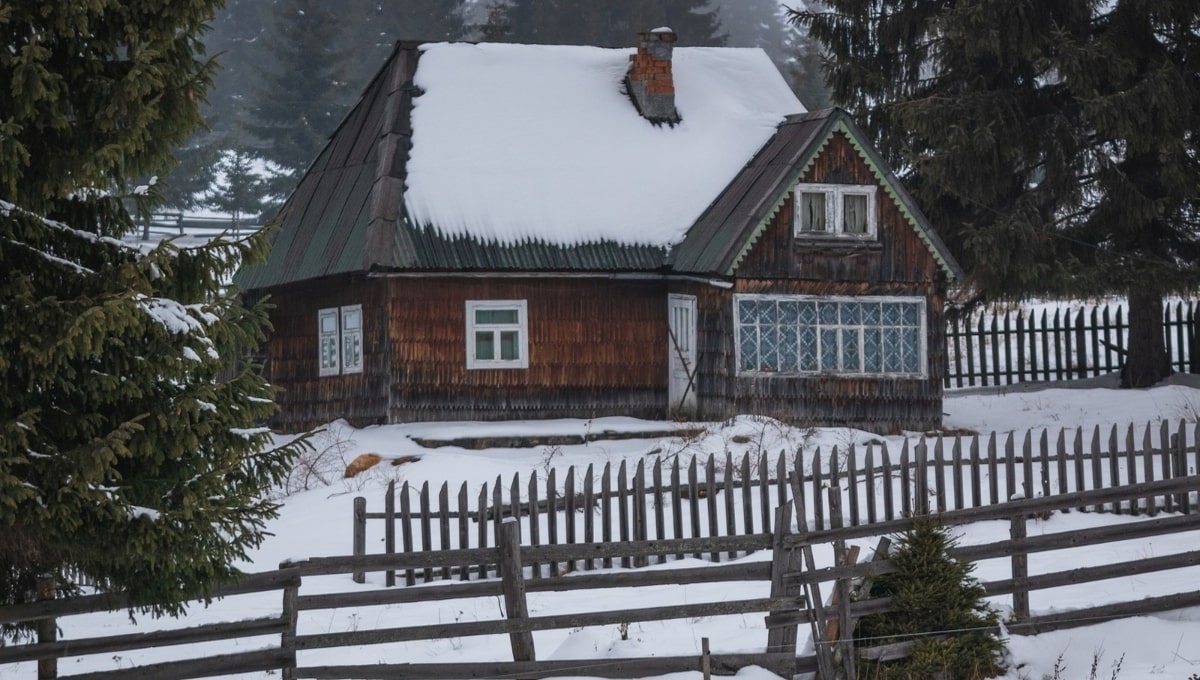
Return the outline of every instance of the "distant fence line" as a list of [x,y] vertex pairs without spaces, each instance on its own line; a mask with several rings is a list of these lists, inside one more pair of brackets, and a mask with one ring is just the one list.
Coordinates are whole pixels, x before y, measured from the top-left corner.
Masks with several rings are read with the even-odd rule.
[[[366,554],[368,524],[381,521],[385,554],[457,550],[495,546],[504,518],[522,518],[527,543],[532,546],[617,541],[671,540],[773,532],[772,509],[791,500],[805,508],[811,530],[829,530],[834,512],[823,489],[840,487],[844,519],[848,526],[870,525],[929,510],[938,512],[1001,504],[1015,497],[1047,496],[1195,475],[1200,463],[1195,442],[1200,438],[1200,424],[1163,422],[1125,429],[1060,431],[1053,442],[1046,430],[1000,435],[905,440],[897,456],[884,442],[868,445],[860,460],[858,447],[778,455],[772,463],[767,455],[700,459],[638,461],[631,472],[623,460],[618,466],[569,468],[561,478],[553,468],[541,479],[536,472],[472,489],[464,482],[453,497],[447,482],[438,489],[392,482],[384,495],[382,510],[368,511],[366,497],[355,498],[352,519],[353,555]],[[1089,511],[1155,515],[1162,511],[1193,513],[1198,501],[1187,495],[1145,498],[1131,504],[1078,508]],[[422,572],[408,570],[402,577],[407,584],[438,579],[486,578],[494,572],[496,564],[464,562]],[[642,566],[635,555],[540,565],[534,577],[612,566]],[[693,555],[716,561],[737,556],[737,551]],[[386,584],[395,584],[396,574],[387,572]]]
[[[1071,380],[1105,375],[1121,369],[1128,346],[1128,324],[1123,307],[1105,304],[1082,307],[1076,310],[1062,308],[1038,313],[1020,309],[1008,312],[971,314],[963,318],[951,316],[946,328],[947,364],[944,386],[948,388],[1007,385],[1026,382]],[[1179,301],[1164,307],[1164,338],[1173,371],[1197,372],[1200,352],[1197,346],[1196,301]]]
[[163,238],[186,235],[204,238],[212,238],[226,232],[236,237],[254,232],[262,228],[255,216],[249,216],[236,220],[232,217],[205,217],[189,215],[182,212],[158,212],[142,223],[140,230],[142,240],[149,240],[154,237]]
[[[872,598],[865,581],[897,569],[888,557],[887,541],[881,539],[873,560],[861,562],[845,541],[891,535],[913,528],[911,517],[858,526],[842,526],[841,489],[834,485],[821,489],[832,511],[829,530],[810,531],[803,505],[785,503],[773,511],[775,531],[733,536],[536,546],[521,540],[521,525],[512,517],[501,523],[498,546],[454,551],[319,557],[281,564],[278,571],[246,575],[239,583],[216,590],[220,597],[279,591],[279,614],[179,629],[57,640],[58,618],[117,609],[130,605],[120,594],[89,596],[0,607],[0,623],[39,622],[39,642],[0,648],[0,664],[39,660],[38,679],[57,677],[57,659],[225,640],[223,649],[198,659],[183,651],[172,661],[70,676],[87,680],[204,678],[243,672],[279,670],[282,680],[371,678],[445,680],[485,677],[546,677],[569,674],[622,678],[711,669],[730,674],[753,663],[785,676],[819,670],[822,677],[833,677],[839,665],[848,680],[854,680],[856,658],[899,658],[911,643],[873,647],[852,637],[857,618],[892,610],[893,598]],[[952,556],[962,561],[1007,560],[1011,577],[980,583],[989,597],[1010,596],[1013,613],[1005,625],[1011,634],[1030,634],[1200,605],[1200,590],[1146,598],[1131,594],[1124,600],[1077,609],[1035,614],[1029,599],[1039,590],[1200,566],[1200,549],[1054,571],[1029,571],[1029,555],[1200,530],[1200,513],[1185,514],[1187,505],[1176,501],[1172,516],[1029,536],[1026,525],[1034,518],[1084,507],[1138,507],[1146,498],[1181,499],[1200,490],[1200,476],[1192,475],[947,511],[938,518],[946,527],[1000,519],[1010,522],[1010,537],[987,544],[953,547]],[[765,612],[766,643],[762,649],[741,653],[697,656],[535,661],[533,631]],[[530,616],[525,593],[712,583],[729,581],[769,581],[769,592],[710,600],[689,595],[686,602],[661,606]],[[513,661],[316,665],[302,655],[308,651],[484,635],[508,635]],[[338,609],[499,596],[504,598],[504,613],[496,619],[361,627],[357,620],[346,630],[331,630],[329,612]],[[427,588],[365,588],[347,592],[303,594],[306,577],[382,570],[434,571],[460,564],[497,564],[497,579]],[[630,556],[639,564],[673,555],[754,549],[773,549],[771,562],[747,561],[707,568],[676,564],[664,569],[576,575],[565,579],[540,578],[540,565]],[[809,626],[817,654],[797,654],[799,627]],[[247,652],[241,639],[278,635],[279,644]],[[815,566],[813,547],[832,546],[834,566]],[[829,584],[834,597],[822,597],[822,584]]]

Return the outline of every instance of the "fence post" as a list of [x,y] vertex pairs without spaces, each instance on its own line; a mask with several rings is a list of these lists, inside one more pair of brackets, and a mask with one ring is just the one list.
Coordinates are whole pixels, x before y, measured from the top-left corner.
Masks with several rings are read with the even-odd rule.
[[[49,575],[40,575],[36,581],[35,601],[44,601],[56,599],[56,586],[54,577]],[[55,617],[38,620],[37,627],[38,644],[47,644],[55,642],[57,638],[57,621]],[[58,677],[58,668],[57,657],[51,657],[38,659],[38,680],[48,680]]]
[[[287,627],[281,635],[281,648],[286,654],[285,664],[281,669],[281,680],[295,680],[297,663],[295,639],[297,634],[298,614],[298,591],[301,584],[301,577],[297,575],[285,582],[282,603],[282,616]],[[281,569],[287,568],[288,562],[280,565]]]
[[[1029,594],[1027,586],[1028,572],[1028,559],[1025,546],[1013,546],[1014,551],[1011,560],[1011,565],[1013,585],[1013,617],[1015,621],[1028,621],[1030,617],[1029,600]],[[1027,517],[1023,514],[1018,514],[1010,519],[1010,538],[1014,541],[1023,541],[1027,536]]]
[[[834,593],[838,612],[836,640],[841,657],[842,667],[846,680],[856,680],[855,654],[853,638],[853,624],[848,610],[851,603],[851,584],[849,578],[841,578],[836,581]],[[829,497],[831,516],[831,528],[836,530],[845,527],[841,502],[841,491],[839,487],[834,486],[829,488]],[[834,542],[835,567],[855,563],[857,559],[857,546],[851,550],[852,554],[848,554],[845,541],[837,538]]]
[[[395,507],[395,480],[391,480],[387,487],[385,499],[385,552],[390,555],[395,553],[396,544],[395,529],[396,516]],[[385,574],[385,586],[390,587],[395,586],[395,569],[389,569]],[[365,546],[365,530],[364,532],[364,548]]]
[[[357,557],[366,555],[366,498],[358,495],[353,502],[353,547],[352,554]],[[365,572],[361,570],[355,570],[352,575],[353,581],[360,584],[365,583]]]
[[[500,562],[500,572],[507,619],[528,619],[528,613],[522,563],[520,553],[520,530],[517,518],[509,517],[504,519],[500,527],[501,537],[499,542]],[[509,633],[514,661],[536,661],[532,632],[527,630]]]
[[[773,551],[770,597],[776,598],[800,595],[798,585],[789,584],[789,575],[794,575],[801,570],[800,549],[787,546],[787,538],[791,533],[792,503],[786,502],[776,508],[772,547]],[[795,672],[795,655],[800,619],[796,610],[770,611],[765,619],[768,635],[767,652],[772,653],[788,653],[792,659],[788,668],[770,669],[783,677],[791,677]]]

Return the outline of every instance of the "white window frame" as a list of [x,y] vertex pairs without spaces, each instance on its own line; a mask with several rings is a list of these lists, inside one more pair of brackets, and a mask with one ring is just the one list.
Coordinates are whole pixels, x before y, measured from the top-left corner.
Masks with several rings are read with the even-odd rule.
[[[466,361],[468,370],[483,369],[527,369],[529,364],[528,343],[528,320],[526,300],[466,300]],[[516,347],[518,355],[516,359],[480,359],[476,357],[476,333],[489,331],[494,333],[494,346],[498,353],[500,345],[499,334],[505,331],[518,332]],[[481,310],[516,310],[518,319],[516,324],[477,324],[475,312]]]
[[[809,184],[798,183],[794,191],[794,233],[797,238],[813,239],[828,238],[855,240],[873,240],[877,238],[876,185]],[[823,231],[802,230],[802,193],[821,193],[825,195],[825,206],[827,230]],[[867,228],[865,233],[845,232],[842,223],[844,215],[844,198],[849,195],[859,195],[867,197]]]
[[[736,294],[733,298],[733,320],[735,335],[735,357],[738,375],[760,377],[799,377],[825,375],[843,377],[922,379],[928,377],[928,315],[926,298],[921,296],[832,296],[753,294]],[[756,300],[814,302],[906,303],[916,305],[918,310],[917,329],[920,346],[918,350],[918,370],[914,372],[878,371],[867,371],[862,368],[865,364],[865,355],[862,351],[864,330],[868,327],[861,321],[857,324],[831,324],[836,329],[857,328],[860,370],[837,369],[833,370],[791,370],[772,371],[753,369],[743,369],[742,344],[743,327],[750,325],[741,323],[739,305],[741,300]],[[818,366],[822,363],[821,359],[824,348],[821,344],[821,329],[831,329],[817,322]],[[843,364],[843,346],[839,343],[837,349],[839,366]]]
[[[344,374],[362,373],[364,368],[363,322],[362,304],[323,308],[318,310],[318,336],[319,376],[323,377]],[[333,349],[332,355],[326,355],[326,344]],[[332,360],[327,362],[327,357]]]

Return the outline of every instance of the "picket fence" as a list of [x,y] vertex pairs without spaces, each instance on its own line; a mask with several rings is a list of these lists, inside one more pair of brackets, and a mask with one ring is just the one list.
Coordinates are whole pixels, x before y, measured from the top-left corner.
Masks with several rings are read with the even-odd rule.
[[[1072,380],[1099,376],[1121,370],[1128,345],[1128,324],[1123,307],[1105,304],[1069,309],[1042,310],[1040,314],[1021,309],[996,313],[979,313],[962,317],[951,315],[946,327],[947,363],[944,386],[948,388],[1008,385],[1027,382]],[[1180,372],[1195,372],[1200,353],[1197,349],[1196,301],[1179,301],[1164,308],[1164,338],[1173,370]]]
[[[1200,438],[1200,424],[1164,421],[1138,428],[1110,426],[1106,438],[1099,427],[1059,431],[1053,441],[1047,429],[1004,435],[904,439],[897,456],[885,441],[857,446],[776,455],[709,457],[640,459],[632,469],[625,463],[581,470],[571,467],[562,476],[553,468],[543,478],[534,471],[523,479],[520,474],[472,489],[464,482],[452,498],[448,483],[434,490],[428,484],[390,483],[381,510],[368,511],[366,497],[354,499],[352,554],[367,555],[369,523],[385,554],[482,548],[496,545],[504,518],[520,518],[527,545],[644,541],[772,533],[773,508],[791,501],[804,510],[811,531],[829,530],[832,512],[824,490],[836,487],[847,526],[868,525],[928,511],[937,512],[999,504],[1015,498],[1053,495],[1176,478],[1194,473],[1200,466],[1195,442]],[[1078,509],[1154,516],[1161,511],[1191,513],[1197,502],[1190,494],[1146,497],[1136,502]],[[487,578],[495,572],[495,563],[461,564],[403,573],[405,584],[442,579]],[[629,555],[538,565],[533,577],[612,566],[643,566],[642,558]],[[739,556],[737,551],[692,554],[713,561]],[[387,585],[395,584],[396,573],[387,572]]]

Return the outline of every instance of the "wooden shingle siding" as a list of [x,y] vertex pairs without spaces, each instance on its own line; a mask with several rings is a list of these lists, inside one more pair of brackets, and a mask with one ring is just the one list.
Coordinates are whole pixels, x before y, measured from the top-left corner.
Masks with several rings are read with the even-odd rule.
[[[386,341],[385,302],[386,288],[384,282],[359,276],[344,275],[337,277],[289,285],[288,293],[269,300],[276,307],[269,312],[272,325],[264,371],[269,381],[280,390],[278,396],[281,412],[271,423],[273,427],[289,432],[305,430],[342,418],[356,426],[383,423],[387,414],[387,389],[389,358]],[[363,305],[363,372],[323,377],[318,376],[318,310],[357,304]]]
[[[435,277],[425,278],[396,277],[389,280],[392,349],[391,422],[476,419],[483,420],[621,415],[649,418],[666,417],[666,284],[660,281],[621,281],[604,278],[556,278],[551,286],[547,279],[527,278]],[[466,369],[466,300],[523,300],[527,301],[529,368],[525,369]]]

